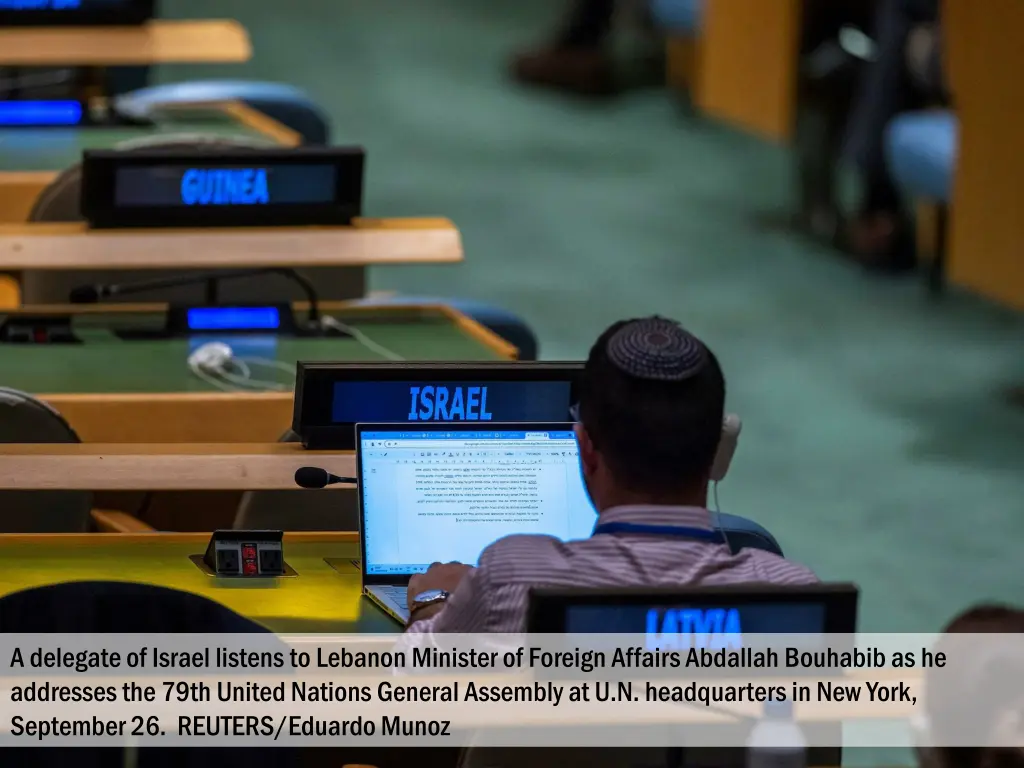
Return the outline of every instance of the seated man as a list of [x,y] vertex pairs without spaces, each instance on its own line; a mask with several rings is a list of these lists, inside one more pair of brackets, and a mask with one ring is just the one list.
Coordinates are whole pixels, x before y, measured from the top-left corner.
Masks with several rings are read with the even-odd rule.
[[722,431],[726,386],[717,359],[701,342],[672,321],[655,317],[616,323],[603,333],[592,349],[582,377],[577,432],[583,478],[598,515],[594,534],[588,539],[564,543],[545,535],[515,535],[498,540],[485,550],[476,569],[460,564],[434,564],[427,572],[413,577],[408,588],[411,633],[512,633],[524,631],[529,589],[534,586],[607,587],[756,583],[801,585],[818,581],[809,569],[767,552],[747,548],[734,555],[706,509],[709,479]]

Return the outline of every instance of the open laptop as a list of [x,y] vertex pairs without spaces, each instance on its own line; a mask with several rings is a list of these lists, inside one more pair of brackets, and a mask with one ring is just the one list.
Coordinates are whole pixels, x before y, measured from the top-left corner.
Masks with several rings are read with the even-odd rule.
[[426,571],[432,562],[457,562],[476,565],[483,550],[495,540],[511,534],[547,534],[563,540],[584,539],[591,534],[597,517],[583,484],[576,440],[571,423],[497,424],[484,421],[436,424],[358,424],[356,433],[363,592],[398,622],[408,621],[407,586],[412,575]]

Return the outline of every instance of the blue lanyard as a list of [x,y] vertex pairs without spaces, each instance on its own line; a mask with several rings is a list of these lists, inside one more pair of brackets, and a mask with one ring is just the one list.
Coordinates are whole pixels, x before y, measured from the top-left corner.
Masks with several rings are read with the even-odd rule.
[[641,534],[645,535],[682,538],[718,544],[726,544],[727,542],[722,532],[718,529],[713,530],[691,527],[640,524],[623,522],[612,522],[596,525],[592,535],[623,533]]

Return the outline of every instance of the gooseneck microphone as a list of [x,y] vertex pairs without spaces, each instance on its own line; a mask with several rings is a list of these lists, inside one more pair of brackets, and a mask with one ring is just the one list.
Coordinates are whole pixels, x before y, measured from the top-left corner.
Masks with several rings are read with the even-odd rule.
[[310,281],[294,269],[270,267],[245,270],[225,270],[198,272],[173,277],[117,284],[102,284],[78,286],[70,291],[69,302],[75,304],[97,303],[106,298],[191,285],[206,284],[206,303],[212,305],[218,304],[218,286],[220,281],[269,274],[278,274],[298,284],[306,295],[309,304],[308,319],[309,326],[320,326],[319,301],[318,294]]
[[357,482],[356,478],[339,476],[333,474],[322,468],[316,467],[302,467],[295,471],[294,479],[296,484],[300,487],[306,489],[321,489],[327,486],[340,483],[353,484]]

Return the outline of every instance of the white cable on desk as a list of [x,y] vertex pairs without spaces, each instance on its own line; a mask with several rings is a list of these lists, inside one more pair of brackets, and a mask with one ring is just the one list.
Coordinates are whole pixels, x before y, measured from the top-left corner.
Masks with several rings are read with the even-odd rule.
[[375,341],[358,329],[329,316],[323,316],[320,320],[323,326],[349,335],[367,349],[389,360],[403,362],[405,358]]

